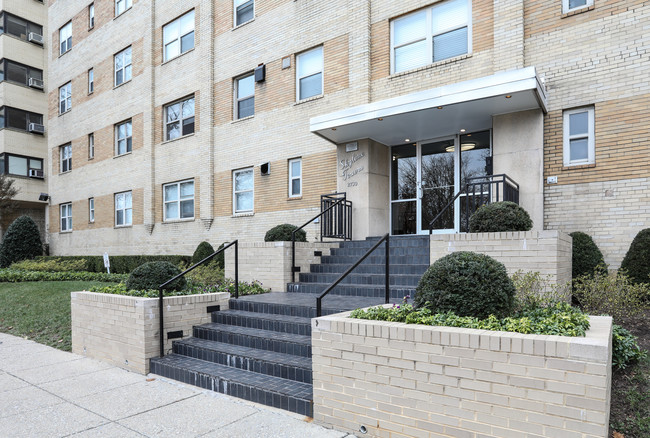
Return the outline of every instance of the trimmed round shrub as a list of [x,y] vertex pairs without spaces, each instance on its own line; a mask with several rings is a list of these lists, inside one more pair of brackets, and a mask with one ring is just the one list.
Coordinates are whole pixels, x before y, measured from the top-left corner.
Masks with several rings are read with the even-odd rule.
[[192,257],[191,264],[193,265],[197,263],[214,253],[215,251],[211,244],[206,241],[202,241],[197,247]]
[[[299,227],[289,224],[282,224],[274,227],[267,231],[264,240],[265,242],[282,241],[291,241],[292,230],[293,231]],[[306,236],[306,232],[303,230],[299,230],[295,235],[295,240],[298,242],[307,242]]]
[[630,247],[621,264],[621,269],[626,270],[629,277],[636,283],[650,283],[650,227],[641,231],[637,234],[632,242]]
[[604,258],[601,252],[591,237],[583,232],[577,231],[569,234],[573,238],[572,249],[572,278],[577,278],[586,275],[593,275],[596,269],[600,266],[604,267]]
[[524,208],[513,202],[504,201],[487,204],[480,207],[470,216],[469,225],[469,230],[474,233],[489,232],[528,231],[532,228],[533,223],[529,215]]
[[516,290],[503,264],[486,255],[471,252],[459,251],[448,255],[438,260],[429,267],[422,277],[417,287],[414,302],[416,308],[425,307],[436,313],[453,312],[460,316],[470,316],[480,318],[485,318],[492,314],[498,317],[504,317],[509,315],[513,308]]
[[38,228],[32,218],[26,215],[17,218],[8,228],[0,249],[0,267],[4,268],[9,267],[12,263],[41,256],[43,252],[43,248]]
[[[216,256],[213,260],[217,267],[223,270],[225,267],[225,252],[222,252]],[[218,248],[218,251],[226,246],[227,242],[223,242]]]
[[[158,289],[160,285],[181,273],[180,269],[172,263],[164,261],[156,261],[143,264],[136,268],[129,276],[126,282],[126,289],[141,290]],[[164,290],[170,291],[175,290],[183,290],[186,286],[186,281],[184,277],[180,277],[175,281],[166,286]]]

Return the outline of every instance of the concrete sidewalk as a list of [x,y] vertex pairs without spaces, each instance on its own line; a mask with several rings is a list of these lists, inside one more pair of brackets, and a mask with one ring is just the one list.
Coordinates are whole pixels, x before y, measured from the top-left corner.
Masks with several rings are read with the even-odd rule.
[[307,422],[305,417],[189,386],[152,375],[144,376],[77,355],[61,351],[24,339],[0,333],[0,436],[4,438],[13,437],[170,437],[323,437],[332,438],[353,437],[345,433],[327,429]]

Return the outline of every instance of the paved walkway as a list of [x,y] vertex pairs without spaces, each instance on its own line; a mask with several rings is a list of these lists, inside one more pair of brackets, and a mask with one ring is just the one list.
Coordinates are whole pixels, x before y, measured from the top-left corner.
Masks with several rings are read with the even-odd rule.
[[0,437],[117,437],[121,438],[138,437],[308,437],[342,438],[352,436],[342,432],[326,429],[306,421],[305,417],[182,384],[156,376],[143,376],[81,356],[61,351],[24,339],[0,333]]

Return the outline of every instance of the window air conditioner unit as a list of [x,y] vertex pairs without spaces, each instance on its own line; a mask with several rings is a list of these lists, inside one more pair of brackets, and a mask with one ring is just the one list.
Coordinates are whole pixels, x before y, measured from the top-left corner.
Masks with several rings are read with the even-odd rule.
[[30,123],[29,126],[28,131],[34,133],[38,133],[43,134],[45,133],[45,129],[44,125],[35,123]]
[[29,177],[34,178],[38,178],[43,179],[44,177],[43,170],[33,169],[29,169]]
[[30,76],[28,83],[28,84],[30,87],[42,90],[44,89],[44,81],[36,78],[31,78]]
[[44,44],[43,40],[43,36],[34,32],[30,32],[28,35],[28,41],[42,46]]

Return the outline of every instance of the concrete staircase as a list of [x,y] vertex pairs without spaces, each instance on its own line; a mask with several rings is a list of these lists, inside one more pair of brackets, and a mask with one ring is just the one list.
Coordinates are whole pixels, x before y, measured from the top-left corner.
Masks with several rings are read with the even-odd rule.
[[[173,354],[151,360],[151,372],[160,375],[204,388],[312,417],[311,318],[316,316],[316,297],[378,240],[371,238],[363,241],[344,242],[328,256],[322,256],[320,264],[312,265],[309,273],[300,273],[299,282],[287,284],[287,292],[248,296],[229,300],[229,310],[212,313],[212,323],[193,327],[193,337],[173,342]],[[382,245],[323,300],[323,314],[330,314],[384,303],[384,249]],[[405,295],[413,296],[417,283],[429,264],[429,236],[391,237],[390,244],[390,293],[392,302],[400,302]]]

